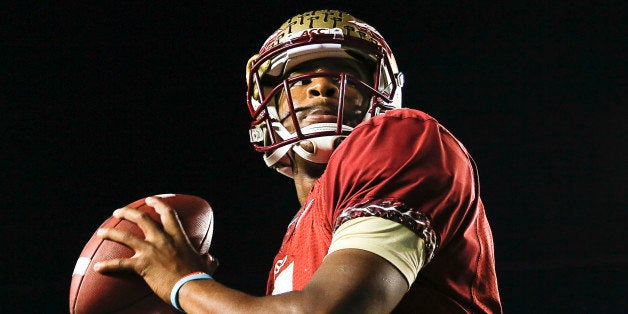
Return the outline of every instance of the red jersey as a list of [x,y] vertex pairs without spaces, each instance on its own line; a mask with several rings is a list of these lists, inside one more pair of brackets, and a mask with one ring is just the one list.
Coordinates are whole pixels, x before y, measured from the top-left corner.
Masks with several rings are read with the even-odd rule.
[[290,224],[269,276],[267,294],[303,289],[326,255],[334,232],[343,222],[356,217],[376,216],[397,222],[407,227],[424,240],[427,263],[420,271],[417,278],[395,310],[397,312],[458,313],[473,312],[502,313],[495,273],[492,236],[479,193],[479,181],[473,161],[461,143],[432,117],[416,110],[398,108],[359,124],[333,153],[323,174],[316,182],[303,206]]

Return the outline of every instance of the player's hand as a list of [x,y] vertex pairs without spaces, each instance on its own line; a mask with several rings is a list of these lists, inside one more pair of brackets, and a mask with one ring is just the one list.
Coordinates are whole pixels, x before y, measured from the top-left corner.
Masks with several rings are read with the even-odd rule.
[[201,256],[190,242],[174,209],[156,197],[150,197],[145,200],[147,205],[153,207],[160,216],[161,223],[155,221],[147,214],[138,210],[126,207],[115,210],[113,216],[120,219],[125,219],[135,223],[142,229],[146,239],[140,238],[128,232],[112,228],[99,229],[96,234],[102,238],[117,242],[134,250],[135,254],[131,258],[103,261],[95,264],[94,269],[102,273],[118,271],[133,271],[142,276],[153,291],[165,301],[169,302],[170,292],[175,283],[183,276],[195,271],[204,271],[212,274],[219,264],[211,255]]

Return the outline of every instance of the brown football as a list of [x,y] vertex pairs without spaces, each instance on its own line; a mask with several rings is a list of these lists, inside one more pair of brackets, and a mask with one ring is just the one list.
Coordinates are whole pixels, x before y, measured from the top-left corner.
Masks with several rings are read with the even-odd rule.
[[[172,306],[164,302],[156,295],[152,291],[139,275],[128,273],[109,274],[105,275],[93,270],[94,263],[108,259],[133,257],[134,252],[125,246],[109,240],[103,240],[94,234],[85,245],[79,257],[73,272],[70,288],[69,301],[70,313],[179,313]],[[203,199],[197,196],[181,194],[164,194],[159,196],[177,211],[180,220],[191,242],[202,255],[208,253],[213,233],[213,212],[211,206]],[[129,221],[116,218],[112,216],[101,224],[100,228],[115,228],[128,231],[143,238],[143,233],[137,225]],[[150,214],[153,219],[159,222],[159,216],[152,207],[147,206],[143,198],[126,205]]]

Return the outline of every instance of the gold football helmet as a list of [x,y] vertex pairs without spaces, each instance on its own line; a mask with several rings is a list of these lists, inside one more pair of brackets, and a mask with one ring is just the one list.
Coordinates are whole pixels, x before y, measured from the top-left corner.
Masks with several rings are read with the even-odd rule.
[[[294,67],[313,59],[332,58],[344,59],[362,65],[366,78],[359,78],[346,73],[326,73],[322,76],[332,76],[342,89],[348,84],[357,85],[368,94],[369,104],[362,121],[389,110],[401,107],[401,88],[403,84],[403,74],[399,71],[391,49],[377,30],[363,21],[345,12],[334,10],[316,10],[299,14],[287,20],[265,41],[259,52],[249,59],[246,70],[247,88],[247,105],[252,118],[250,130],[250,139],[255,150],[264,153],[264,159],[268,166],[275,169],[291,177],[290,161],[287,152],[292,150],[306,159],[318,163],[326,163],[333,150],[338,137],[346,137],[354,128],[343,121],[343,115],[339,114],[337,123],[319,123],[301,128],[297,123],[295,132],[290,132],[281,124],[277,111],[277,99],[281,93],[290,94],[287,89],[294,83],[288,75]],[[314,144],[314,151],[306,151],[296,144],[307,139]],[[344,99],[342,90],[338,98],[339,113],[343,110]],[[299,79],[320,76],[317,72],[299,75]],[[289,113],[294,116],[294,109]]]

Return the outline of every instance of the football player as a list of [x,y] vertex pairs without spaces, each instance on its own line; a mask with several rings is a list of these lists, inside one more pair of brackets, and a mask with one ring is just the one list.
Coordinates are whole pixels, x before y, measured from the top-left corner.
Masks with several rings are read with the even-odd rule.
[[375,28],[348,13],[335,10],[316,10],[297,15],[288,20],[264,42],[261,49],[247,64],[247,105],[252,118],[250,137],[254,149],[262,153],[267,166],[293,179],[301,207],[290,224],[270,271],[266,297],[252,296],[226,287],[210,277],[211,270],[189,245],[172,209],[157,198],[149,198],[148,203],[162,215],[161,225],[128,208],[116,211],[117,216],[136,222],[148,234],[145,241],[110,229],[99,232],[102,237],[123,243],[136,251],[134,258],[108,261],[95,265],[98,271],[133,270],[140,274],[160,297],[182,311],[201,313],[216,312],[298,312],[383,313],[387,312],[440,313],[502,313],[494,264],[492,235],[480,196],[476,166],[464,146],[434,118],[423,112],[402,107],[401,97],[404,80],[391,49]]

